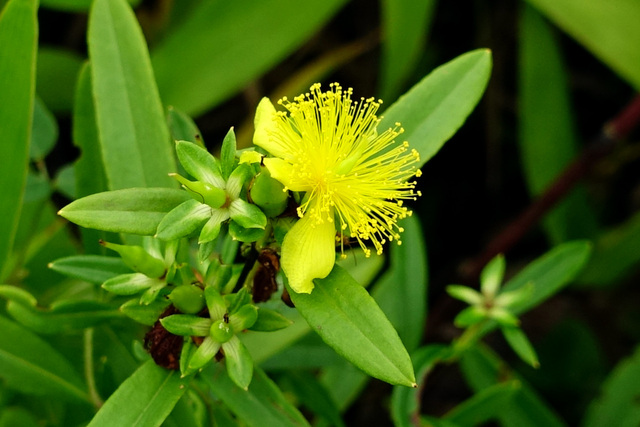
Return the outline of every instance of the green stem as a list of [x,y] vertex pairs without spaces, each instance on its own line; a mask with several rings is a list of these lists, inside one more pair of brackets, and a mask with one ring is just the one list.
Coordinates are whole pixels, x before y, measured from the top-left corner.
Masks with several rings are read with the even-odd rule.
[[488,320],[483,320],[466,329],[461,336],[454,341],[451,346],[452,353],[445,361],[450,363],[458,360],[460,356],[476,343],[484,334],[483,330],[488,322]]
[[94,328],[88,328],[84,330],[84,373],[88,388],[90,399],[96,408],[100,408],[104,403],[99,394],[96,386],[93,359],[93,342]]

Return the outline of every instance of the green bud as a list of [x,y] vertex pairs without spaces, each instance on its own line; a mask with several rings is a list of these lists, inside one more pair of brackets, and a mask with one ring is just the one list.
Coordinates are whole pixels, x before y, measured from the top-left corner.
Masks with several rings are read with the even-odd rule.
[[184,286],[179,286],[174,289],[169,296],[170,299],[176,308],[182,312],[188,314],[196,314],[204,308],[205,303],[203,291],[200,287],[192,285],[182,285]]
[[106,247],[119,253],[124,263],[135,271],[143,274],[151,278],[159,278],[165,274],[166,269],[163,261],[150,255],[144,248],[137,246],[122,245],[103,241],[99,241],[101,245]]
[[208,205],[215,209],[222,207],[227,201],[227,195],[225,191],[210,184],[199,181],[190,181],[183,177],[177,174],[170,174],[178,181],[189,191],[194,199],[200,202]]
[[251,198],[256,205],[259,206],[268,217],[275,217],[281,214],[286,209],[288,201],[288,192],[284,191],[284,186],[278,181],[272,178],[267,168],[263,168],[262,172],[257,176],[250,191]]
[[210,335],[213,340],[219,343],[224,343],[230,340],[234,335],[233,331],[228,323],[221,319],[213,322],[210,328]]

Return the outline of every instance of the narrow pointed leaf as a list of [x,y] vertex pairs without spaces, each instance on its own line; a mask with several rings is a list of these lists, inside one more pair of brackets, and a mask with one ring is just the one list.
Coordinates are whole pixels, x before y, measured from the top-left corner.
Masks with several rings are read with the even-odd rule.
[[83,227],[119,233],[126,233],[146,235],[154,235],[159,224],[166,214],[180,204],[188,200],[192,200],[188,193],[182,190],[159,188],[132,188],[94,194],[75,201],[60,210],[59,215]]
[[176,151],[181,164],[188,173],[197,180],[210,184],[218,188],[224,188],[225,184],[221,174],[220,164],[216,158],[205,149],[192,142],[184,141],[176,141]]
[[221,165],[222,173],[224,180],[228,179],[233,169],[236,153],[236,138],[233,127],[228,131],[228,132],[223,141],[221,149]]
[[152,361],[148,361],[137,369],[109,398],[90,422],[87,427],[112,427],[115,419],[118,425],[135,427],[160,426],[187,389],[188,379],[181,379],[178,372],[159,367]]
[[491,70],[491,52],[486,49],[479,49],[462,55],[437,68],[402,96],[384,112],[382,121],[377,128],[381,130],[394,127],[396,122],[400,122],[405,131],[402,135],[402,140],[397,140],[396,143],[406,140],[419,152],[422,165],[429,160],[461,126],[479,101],[487,85]]
[[290,296],[296,307],[312,328],[321,336],[324,341],[345,358],[368,374],[392,384],[415,386],[415,378],[410,358],[396,331],[367,291],[360,285],[342,268],[335,266],[331,273],[324,279],[315,280],[316,286],[310,294],[299,294],[289,289]]
[[156,237],[162,240],[173,240],[188,236],[205,223],[211,215],[212,208],[195,200],[191,199],[181,204],[167,214],[158,225]]
[[251,381],[253,373],[253,362],[249,353],[237,336],[234,336],[232,339],[221,345],[225,355],[225,363],[227,367],[227,371],[229,376],[236,385],[242,389],[247,390]]
[[0,93],[5,101],[0,103],[0,158],[4,159],[0,172],[0,187],[2,191],[0,203],[0,273],[7,259],[13,243],[19,219],[27,173],[35,88],[36,49],[38,36],[37,17],[36,18],[37,0],[11,0],[0,14],[0,78]]
[[304,416],[294,407],[277,386],[262,370],[256,367],[248,390],[244,390],[236,385],[229,376],[223,364],[215,364],[207,369],[201,377],[213,392],[238,418],[251,427],[291,427],[310,426]]
[[193,315],[181,314],[177,314],[162,318],[160,321],[164,328],[175,335],[192,336],[207,336],[212,322],[209,318],[204,318]]
[[[154,49],[152,58],[159,89],[165,102],[178,108],[190,115],[196,116],[229,97],[286,57],[311,36],[345,4],[347,0],[308,0],[302,3],[296,0],[265,1],[261,0],[247,0],[243,2],[202,2],[192,9],[181,25],[172,32]],[[238,25],[237,17],[242,17],[242,25]]]
[[121,274],[132,273],[131,269],[125,265],[121,258],[96,255],[75,255],[55,260],[48,265],[51,269],[59,273],[75,278],[93,283],[102,283],[107,280]]
[[523,331],[519,328],[515,328],[503,327],[502,330],[503,335],[510,346],[519,357],[526,363],[535,368],[539,366],[538,358],[534,348]]
[[587,3],[580,0],[527,0],[561,28],[592,52],[598,58],[634,86],[636,90],[640,90],[640,52],[636,47],[640,41],[640,26],[636,25],[640,18],[640,3],[634,0],[593,0]]
[[132,10],[124,0],[96,0],[93,4],[89,18],[88,41],[94,95],[99,136],[109,188],[113,190],[132,187],[175,187],[175,182],[166,175],[177,170],[170,142],[169,132],[155,82],[143,34]]
[[3,338],[0,342],[0,377],[4,380],[7,387],[28,394],[50,396],[58,398],[84,401],[88,402],[88,396],[78,374],[66,359],[47,343],[30,331],[7,319],[0,316],[0,330],[2,330]]

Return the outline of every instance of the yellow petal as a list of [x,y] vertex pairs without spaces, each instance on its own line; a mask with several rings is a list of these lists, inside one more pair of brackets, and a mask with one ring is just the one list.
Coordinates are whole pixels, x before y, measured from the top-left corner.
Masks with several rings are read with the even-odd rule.
[[255,130],[253,140],[254,144],[263,148],[273,155],[278,157],[282,157],[282,147],[278,143],[274,141],[271,135],[276,128],[276,109],[268,98],[263,97],[256,110],[254,121]]
[[292,165],[288,162],[279,158],[265,158],[263,161],[265,166],[267,167],[272,177],[281,183],[290,190],[295,191],[308,191],[312,189],[309,185],[301,182],[294,170]]
[[316,224],[316,219],[307,214],[295,224],[286,235],[283,242],[281,261],[282,267],[288,279],[290,287],[297,293],[311,293],[314,286],[313,279],[326,277],[331,271],[335,262],[335,228],[334,223],[326,221],[320,224]]

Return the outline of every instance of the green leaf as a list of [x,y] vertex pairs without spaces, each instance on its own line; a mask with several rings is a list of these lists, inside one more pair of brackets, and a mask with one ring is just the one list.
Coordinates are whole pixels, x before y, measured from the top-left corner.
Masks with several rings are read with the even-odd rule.
[[121,306],[120,310],[123,314],[139,323],[149,326],[153,326],[155,323],[170,304],[170,300],[161,299],[153,301],[151,303],[141,306],[139,298],[135,298],[128,301]]
[[513,397],[520,388],[520,382],[516,380],[501,383],[491,386],[479,391],[470,398],[459,404],[452,410],[443,416],[443,419],[451,422],[455,425],[461,427],[472,427],[481,425],[492,419],[496,419],[506,406],[510,405]]
[[192,200],[188,193],[182,190],[162,188],[131,188],[94,194],[75,201],[60,210],[58,214],[72,222],[84,227],[119,233],[126,233],[146,235],[154,235],[159,224],[168,212],[187,200]]
[[[520,28],[519,139],[521,162],[530,193],[535,197],[543,192],[577,155],[576,133],[565,69],[562,59],[562,55],[549,27],[541,16],[529,6],[524,5]],[[544,228],[552,242],[559,243],[570,239],[590,237],[595,234],[597,225],[594,213],[590,209],[584,189],[579,187],[553,209],[544,219]]]
[[[92,0],[41,0],[41,6],[63,11],[70,12],[87,12],[92,4]],[[135,7],[142,1],[140,0],[128,0],[128,3]]]
[[526,286],[531,282],[535,286],[530,298],[517,305],[512,303],[509,310],[516,314],[520,314],[535,307],[559,291],[571,281],[580,271],[586,263],[591,252],[591,243],[584,241],[574,241],[557,246],[528,265],[519,273],[505,284],[503,291],[512,291]]
[[187,389],[188,379],[181,379],[178,372],[164,369],[158,366],[151,360],[144,364],[131,376],[119,386],[100,409],[88,425],[88,427],[112,427],[115,419],[118,425],[136,427],[145,427],[160,426]]
[[527,383],[518,378],[502,360],[482,346],[476,346],[463,353],[461,360],[461,368],[466,380],[474,391],[479,392],[496,384],[508,383],[516,379],[520,384],[520,389],[512,396],[510,405],[504,405],[497,415],[501,425],[505,427],[562,427],[566,425],[554,412],[536,393]]
[[176,151],[181,164],[190,175],[198,180],[212,185],[221,189],[225,189],[225,180],[222,178],[220,165],[217,159],[205,149],[192,142],[186,141],[176,141]]
[[638,392],[638,385],[640,381],[640,348],[636,348],[634,354],[617,365],[603,384],[600,396],[589,406],[582,425],[586,427],[608,426],[625,427],[637,426],[640,422],[640,407],[637,402]]
[[491,260],[483,269],[480,276],[481,288],[482,293],[486,296],[492,297],[497,294],[503,279],[505,268],[506,266],[504,256],[501,254]]
[[[90,64],[86,62],[79,73],[73,108],[72,132],[73,142],[80,150],[80,156],[75,163],[76,194],[78,198],[105,191],[108,189],[107,181],[104,169],[96,121],[95,109],[93,101]],[[81,231],[83,243],[86,253],[104,254],[104,249],[98,244],[99,240],[109,240],[105,232],[82,228]]]
[[384,116],[377,129],[382,130],[394,127],[396,122],[400,122],[405,131],[402,135],[402,140],[406,140],[419,152],[421,165],[429,160],[462,125],[480,99],[487,85],[491,70],[491,52],[486,49],[479,49],[462,55],[434,70],[400,98],[384,112]]
[[19,407],[15,407],[11,408],[4,408],[0,414],[0,427],[13,427],[17,426],[24,427],[39,427],[40,425],[35,417],[31,413],[31,412],[23,408]]
[[383,30],[381,72],[381,87],[380,91],[382,99],[390,99],[397,96],[399,90],[411,73],[422,53],[434,12],[436,0],[385,0],[381,2],[382,8],[382,22]]
[[173,240],[188,236],[204,224],[212,216],[212,208],[193,199],[191,199],[182,203],[170,211],[157,226],[157,232],[155,237],[162,240]]
[[594,0],[587,3],[580,0],[527,0],[556,24],[588,49],[597,57],[640,91],[640,52],[636,47],[640,42],[640,26],[636,25],[640,20],[640,3],[634,0],[619,0],[615,1],[601,0]]
[[205,370],[201,378],[208,385],[211,390],[238,418],[251,427],[296,427],[309,425],[304,417],[285,397],[279,389],[267,376],[262,370],[256,367],[254,371],[253,378],[249,387],[246,391],[239,387],[230,379],[223,364],[217,364],[213,365]]
[[233,170],[235,165],[236,149],[236,138],[233,127],[228,131],[225,137],[222,144],[221,151],[221,163],[222,175],[225,180],[227,180]]
[[212,323],[211,319],[207,318],[203,318],[195,315],[181,314],[174,314],[160,319],[162,326],[168,331],[175,335],[190,336],[199,336],[203,337],[209,335],[209,330]]
[[[170,34],[154,49],[152,58],[159,89],[165,103],[175,106],[190,115],[196,116],[229,97],[278,63],[316,32],[347,1],[343,0],[308,0],[303,3],[293,0],[247,0],[243,2],[204,2],[193,8],[188,16],[184,18],[183,24]],[[238,25],[237,17],[242,17],[242,25]]]
[[[71,111],[74,100],[74,91],[78,74],[82,68],[83,58],[72,51],[55,48],[51,48],[40,46],[37,53],[36,86],[36,90],[38,95],[51,111],[58,113],[67,113]],[[41,6],[46,1],[40,1]]]
[[293,324],[293,322],[278,312],[262,307],[258,307],[258,316],[256,321],[249,329],[253,331],[269,332],[277,330],[283,329]]
[[131,187],[175,187],[175,182],[166,175],[177,170],[170,143],[169,133],[142,32],[133,12],[124,0],[96,0],[93,4],[89,19],[88,40],[95,105],[99,136],[109,188],[113,190]]
[[0,103],[0,156],[3,160],[3,165],[0,169],[0,187],[2,191],[0,203],[0,275],[11,250],[19,220],[28,167],[29,141],[30,143],[35,87],[35,66],[38,31],[36,14],[37,0],[11,0],[0,13],[0,59],[0,92],[4,100],[11,100]]
[[345,358],[368,374],[392,384],[415,386],[415,380],[410,358],[397,333],[382,311],[364,288],[360,285],[342,268],[335,266],[331,273],[324,279],[315,280],[316,286],[311,294],[298,294],[289,288],[289,294],[296,307],[311,327],[321,336],[324,341]]
[[131,269],[126,266],[121,258],[96,255],[75,255],[53,261],[48,266],[53,270],[64,275],[93,283],[100,284],[111,278],[122,274],[131,273]]
[[450,285],[446,287],[446,292],[452,297],[471,305],[476,305],[482,303],[483,299],[483,295],[474,289],[466,286],[458,285]]
[[240,242],[254,242],[258,240],[264,236],[265,230],[261,228],[245,228],[239,225],[234,221],[229,222],[229,234],[236,240]]
[[80,330],[122,317],[121,312],[106,304],[95,301],[70,301],[53,306],[49,309],[41,309],[27,305],[15,300],[10,300],[7,305],[7,312],[21,324],[40,334],[56,334],[67,333]]
[[602,286],[616,283],[640,266],[640,213],[637,213],[625,222],[601,234],[595,242],[593,255],[578,279],[580,283]]
[[539,367],[539,363],[537,355],[532,345],[525,334],[520,328],[508,327],[504,327],[500,329],[509,345],[520,358],[526,363],[535,368]]
[[150,278],[141,273],[132,273],[130,274],[125,274],[109,279],[102,284],[102,287],[106,290],[117,295],[133,295],[148,289],[157,287],[165,283],[159,279]]
[[167,118],[168,124],[173,141],[180,141],[182,140],[194,143],[203,148],[204,146],[201,133],[197,126],[191,117],[169,105],[168,109]]
[[231,219],[243,228],[255,228],[264,229],[266,225],[267,221],[266,217],[262,211],[255,205],[248,203],[241,199],[236,199],[230,204],[229,209]]
[[[398,427],[412,427],[414,424],[412,420],[418,411],[418,399],[420,391],[416,389],[411,389],[404,387],[397,386],[393,388],[391,404],[391,415],[395,425]],[[419,383],[424,384],[427,376],[436,364],[448,355],[450,351],[448,346],[437,344],[431,344],[417,350],[412,356],[413,361]]]
[[239,387],[247,391],[252,379],[254,365],[250,354],[244,345],[237,336],[233,336],[230,340],[221,345],[225,355],[225,362],[228,374],[232,381]]
[[37,96],[35,99],[33,115],[30,151],[30,159],[38,161],[42,161],[47,154],[53,149],[58,137],[58,128],[56,120],[52,113],[48,110],[46,105]]
[[[422,339],[427,316],[428,260],[422,229],[416,215],[403,220],[400,224],[405,230],[402,234],[402,245],[394,245],[390,248],[391,268],[380,280],[372,291],[372,295],[396,329],[406,348],[410,351],[417,348]],[[365,263],[359,261],[359,264],[366,265]],[[377,259],[382,257],[370,257]]]
[[331,398],[328,392],[322,384],[320,384],[317,378],[309,372],[297,370],[287,372],[284,377],[278,382],[282,385],[283,382],[291,387],[296,396],[300,400],[302,404],[327,421],[333,426],[342,427],[346,426],[335,403]]
[[78,400],[88,402],[89,398],[77,373],[67,360],[48,344],[30,331],[7,319],[0,316],[0,328],[3,338],[0,342],[0,378],[3,378],[9,388],[28,394],[51,396],[66,400]]

